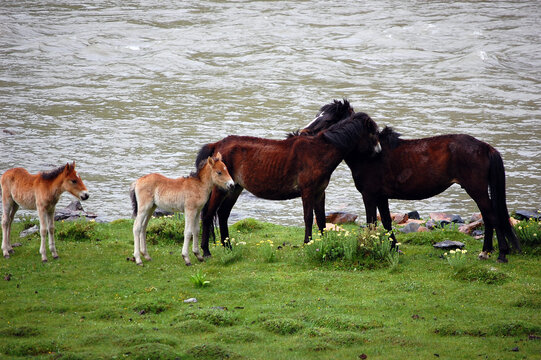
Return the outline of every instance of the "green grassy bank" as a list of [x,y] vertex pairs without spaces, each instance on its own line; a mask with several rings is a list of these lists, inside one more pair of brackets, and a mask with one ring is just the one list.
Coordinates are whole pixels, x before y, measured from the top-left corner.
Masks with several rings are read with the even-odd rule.
[[[41,263],[39,253],[39,235],[19,239],[18,234],[25,224],[14,223],[13,242],[22,242],[10,259],[0,259],[0,358],[88,359],[401,359],[539,359],[541,355],[541,259],[535,250],[519,255],[511,255],[507,264],[495,263],[496,256],[484,262],[475,259],[482,242],[449,229],[417,234],[399,235],[401,254],[396,258],[377,255],[377,233],[356,234],[358,226],[346,226],[349,234],[334,235],[333,242],[356,240],[360,245],[354,253],[337,251],[333,246],[324,248],[325,237],[308,246],[302,246],[303,229],[249,221],[239,222],[231,228],[233,251],[213,246],[213,258],[190,267],[185,266],[174,234],[178,229],[174,219],[153,220],[150,229],[154,236],[148,250],[154,259],[141,268],[128,260],[133,253],[132,220],[116,221],[110,224],[57,223],[59,259]],[[431,243],[446,239],[463,241],[468,251],[463,258],[433,248]],[[187,298],[196,298],[198,303],[184,303]]]

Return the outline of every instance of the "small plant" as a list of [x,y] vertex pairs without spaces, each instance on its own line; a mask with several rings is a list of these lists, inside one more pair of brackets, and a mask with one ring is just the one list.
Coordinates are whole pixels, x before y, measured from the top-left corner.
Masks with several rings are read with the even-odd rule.
[[260,257],[262,258],[264,262],[269,263],[271,263],[276,262],[277,258],[276,250],[272,241],[273,240],[263,240],[256,244],[258,248]]
[[205,287],[210,285],[210,281],[206,279],[206,275],[199,269],[195,274],[190,277],[190,281],[193,283],[196,288],[200,288]]
[[397,268],[399,261],[399,254],[398,247],[401,243],[397,243],[395,248],[392,247],[392,240],[390,237],[391,233],[384,233],[380,231],[376,230],[367,230],[364,235],[364,243],[367,243],[369,247],[371,252],[372,258],[378,262],[388,263],[393,270]]
[[541,222],[537,221],[533,219],[521,221],[516,224],[514,228],[517,236],[519,239],[522,245],[532,248],[541,245]]
[[225,243],[225,247],[218,243],[214,244],[213,257],[217,259],[222,265],[229,265],[241,260],[244,256],[246,242],[242,241],[238,242],[233,238],[226,238]]
[[96,238],[96,225],[97,225],[95,221],[88,221],[84,218],[78,219],[80,220],[66,222],[64,221],[57,223],[55,234],[56,237],[61,240],[79,242],[90,241]]
[[184,240],[184,218],[182,214],[176,214],[178,215],[167,216],[151,219],[148,226],[146,235],[148,243],[155,245],[159,243],[164,244],[182,244]]
[[456,273],[465,267],[467,263],[467,258],[466,256],[467,250],[464,250],[458,249],[456,250],[450,250],[449,253],[444,253],[444,257],[455,272]]
[[357,236],[347,231],[333,231],[325,231],[322,236],[318,237],[306,244],[305,251],[309,259],[318,262],[332,262],[338,260],[345,260],[348,262],[353,262],[356,258],[359,252],[359,242]]

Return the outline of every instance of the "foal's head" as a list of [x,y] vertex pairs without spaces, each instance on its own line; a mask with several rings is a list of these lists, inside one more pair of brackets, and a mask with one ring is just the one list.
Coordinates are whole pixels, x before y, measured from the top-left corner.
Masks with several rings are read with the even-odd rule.
[[336,123],[348,118],[354,113],[354,110],[347,99],[343,99],[343,101],[335,100],[331,103],[325,105],[320,108],[320,110],[314,119],[305,127],[299,133],[303,135],[314,135]]
[[211,177],[213,184],[225,190],[229,190],[233,188],[235,184],[230,175],[226,166],[222,161],[222,155],[218,152],[215,157],[208,157],[207,162],[211,169]]
[[67,163],[64,168],[61,174],[62,178],[62,187],[64,190],[69,192],[76,197],[82,200],[86,200],[90,197],[86,187],[82,181],[82,180],[75,170],[75,161],[71,164]]

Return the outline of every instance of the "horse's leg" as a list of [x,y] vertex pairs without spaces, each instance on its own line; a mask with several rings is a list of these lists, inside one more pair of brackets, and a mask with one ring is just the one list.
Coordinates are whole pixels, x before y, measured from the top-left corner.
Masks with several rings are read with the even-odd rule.
[[228,223],[228,219],[230,215],[232,209],[238,198],[243,190],[243,188],[237,185],[224,199],[221,204],[217,212],[219,221],[220,234],[221,238],[221,242],[223,246],[231,247],[230,243],[225,241],[229,238]]
[[483,247],[481,253],[479,253],[478,258],[484,260],[489,258],[489,253],[493,251],[493,233],[497,220],[496,213],[493,211],[491,202],[487,190],[488,186],[485,182],[484,186],[476,186],[475,184],[461,183],[461,185],[472,199],[475,201],[481,213],[485,227]]
[[47,212],[47,226],[49,241],[49,247],[50,251],[53,256],[54,259],[57,259],[58,257],[57,251],[55,246],[54,231],[54,209],[51,211]]
[[198,213],[192,209],[185,209],[185,220],[184,241],[182,251],[182,256],[187,266],[192,266],[189,256],[189,244],[194,232],[194,219]]
[[365,208],[366,217],[367,225],[370,226],[374,226],[374,228],[377,224],[377,203],[373,197],[365,194],[364,192],[362,195]]
[[2,248],[3,254],[5,258],[9,258],[10,256],[9,254],[13,251],[10,240],[11,232],[11,225],[15,214],[18,208],[18,206],[14,201],[10,201],[6,196],[3,200],[2,228]]
[[203,208],[201,213],[202,229],[202,234],[201,247],[203,251],[203,255],[206,257],[210,257],[211,255],[209,248],[209,240],[211,236],[214,238],[214,218],[219,207],[222,201],[226,194],[215,187],[212,191],[208,201]]
[[139,236],[140,244],[140,250],[144,257],[147,261],[151,261],[152,259],[149,254],[147,249],[146,236],[146,229],[154,211],[157,207],[153,206],[150,211],[147,215],[143,224],[143,226],[141,232]]
[[320,197],[316,200],[314,209],[315,213],[316,221],[320,233],[323,233],[324,230],[326,225],[325,208],[325,192],[323,192]]
[[377,207],[379,210],[382,224],[387,231],[391,233],[390,238],[392,239],[392,243],[391,248],[395,248],[397,242],[393,232],[392,225],[392,221],[390,213],[388,199],[386,198],[381,198],[379,199]]
[[194,218],[193,229],[193,240],[192,249],[194,254],[199,261],[202,262],[204,261],[204,257],[200,254],[199,242],[200,220],[200,209],[196,214]]
[[304,243],[310,242],[312,237],[312,231],[314,212],[314,198],[311,194],[307,192],[302,195],[303,210],[304,214],[305,230]]
[[133,229],[134,239],[134,253],[133,253],[136,264],[142,266],[143,264],[141,257],[141,243],[144,242],[146,248],[146,238],[143,238],[143,236],[146,232],[146,226],[152,213],[151,211],[149,214],[148,209],[140,209],[134,221]]
[[48,231],[48,217],[46,209],[42,208],[38,208],[38,212],[40,224],[40,237],[41,235],[40,253],[42,258],[42,262],[47,262],[46,249],[46,239]]
[[11,227],[13,223],[16,212],[19,208],[19,206],[17,203],[13,202],[10,215],[8,219],[9,221],[8,232],[8,236],[7,238],[8,242],[7,244],[9,253],[13,253],[14,251],[11,244],[11,238],[10,240],[11,232]]

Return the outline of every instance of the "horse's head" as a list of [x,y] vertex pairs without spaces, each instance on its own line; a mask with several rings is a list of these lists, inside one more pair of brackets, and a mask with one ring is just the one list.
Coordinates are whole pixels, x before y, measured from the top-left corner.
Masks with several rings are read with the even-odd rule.
[[342,121],[338,122],[323,130],[320,135],[328,141],[333,144],[346,154],[354,153],[356,155],[374,155],[381,152],[381,146],[379,141],[377,124],[365,113],[359,112]]
[[226,166],[222,161],[222,157],[219,152],[213,157],[208,157],[207,162],[211,169],[211,176],[213,184],[225,190],[231,190],[235,185],[233,180],[230,175]]
[[364,130],[361,141],[358,142],[356,152],[359,153],[374,155],[379,154],[382,150],[380,142],[378,125],[370,116],[362,112],[353,114],[353,119],[362,123]]
[[328,128],[332,125],[350,117],[354,113],[354,109],[350,105],[348,100],[344,99],[343,101],[334,100],[333,102],[322,106],[315,118],[304,128],[298,133],[301,135],[314,135]]
[[82,181],[82,180],[75,170],[75,161],[71,164],[67,163],[64,168],[62,173],[63,177],[63,189],[69,192],[73,195],[81,200],[86,200],[90,197],[86,187]]

